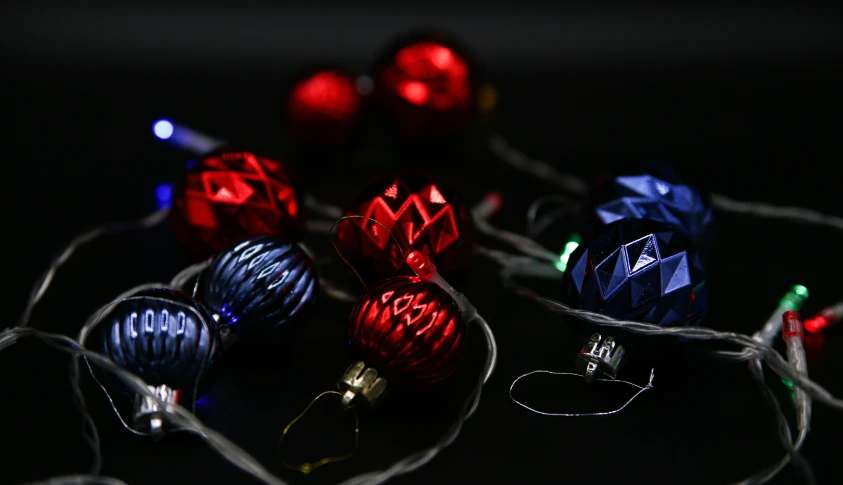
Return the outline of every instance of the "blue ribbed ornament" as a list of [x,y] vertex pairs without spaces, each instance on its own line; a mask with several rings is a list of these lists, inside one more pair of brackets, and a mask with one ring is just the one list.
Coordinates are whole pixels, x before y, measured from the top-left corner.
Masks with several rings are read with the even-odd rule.
[[[165,385],[195,399],[200,395],[208,383],[210,373],[222,350],[220,338],[212,316],[203,305],[178,291],[167,289],[154,289],[140,292],[118,303],[108,315],[112,322],[104,327],[101,351],[118,365],[142,378],[146,383],[155,386]],[[109,382],[123,388],[127,394],[134,394],[126,389],[119,378],[109,377]]]
[[218,326],[227,326],[240,338],[250,335],[264,333],[274,328],[284,325],[303,314],[313,306],[318,290],[318,280],[312,260],[298,245],[289,243],[272,236],[257,236],[245,240],[218,254],[204,273],[200,300],[204,302],[211,312],[219,317]]
[[597,312],[618,319],[643,321],[665,326],[697,323],[707,310],[707,276],[700,257],[690,240],[670,225],[648,219],[622,219],[605,226],[591,241],[580,245],[571,255],[563,280],[563,301],[572,307]]
[[646,218],[670,224],[691,240],[699,250],[706,252],[711,243],[711,233],[712,211],[709,201],[696,189],[687,185],[670,183],[651,175],[624,175],[614,177],[596,187],[591,194],[589,211],[583,236],[587,238],[600,230],[600,226],[625,218],[641,219]]

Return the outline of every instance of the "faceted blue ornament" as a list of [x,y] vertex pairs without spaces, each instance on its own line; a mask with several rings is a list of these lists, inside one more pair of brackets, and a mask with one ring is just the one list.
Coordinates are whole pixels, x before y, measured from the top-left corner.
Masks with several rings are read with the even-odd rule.
[[[203,392],[208,383],[211,371],[222,350],[220,338],[212,316],[203,305],[180,292],[168,289],[153,289],[140,292],[118,303],[108,315],[110,325],[103,324],[101,352],[122,368],[133,373],[152,386],[166,386],[194,399]],[[131,394],[123,385],[121,379],[109,376],[109,382],[123,388],[124,393]]]
[[639,219],[646,218],[670,224],[687,237],[702,251],[707,251],[710,244],[711,233],[712,210],[709,202],[695,189],[687,185],[670,183],[651,175],[625,175],[614,177],[595,188],[591,195],[590,226],[584,229],[586,237],[599,230],[599,226],[625,218]]
[[707,277],[700,257],[690,240],[671,225],[649,219],[634,218],[616,221],[605,226],[591,241],[581,245],[572,253],[563,280],[563,301],[575,308],[597,312],[618,319],[643,321],[665,326],[697,323],[707,310]]
[[302,315],[313,306],[318,289],[318,280],[312,260],[299,246],[274,237],[264,235],[247,239],[218,254],[207,268],[203,277],[201,299],[218,319],[218,326],[232,330],[240,338],[250,335],[261,334],[286,324]]

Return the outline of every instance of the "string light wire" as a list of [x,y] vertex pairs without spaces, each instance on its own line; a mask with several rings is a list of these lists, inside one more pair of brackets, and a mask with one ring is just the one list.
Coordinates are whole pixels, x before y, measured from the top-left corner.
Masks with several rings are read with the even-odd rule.
[[[817,225],[843,231],[843,218],[836,216],[826,215],[814,210],[804,208],[787,206],[776,206],[760,202],[734,200],[727,196],[719,194],[712,194],[712,204],[714,208],[726,212],[752,215],[758,217],[785,220],[796,223]],[[555,185],[575,196],[584,197],[588,191],[588,184],[581,179],[571,174],[562,172],[546,162],[540,160],[532,159],[525,154],[511,147],[502,136],[496,135],[489,141],[489,148],[498,158],[512,167]]]

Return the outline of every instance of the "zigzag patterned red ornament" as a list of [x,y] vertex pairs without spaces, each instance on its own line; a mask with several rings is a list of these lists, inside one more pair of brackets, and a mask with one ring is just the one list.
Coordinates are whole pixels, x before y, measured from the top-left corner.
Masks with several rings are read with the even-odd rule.
[[223,151],[189,163],[185,179],[175,187],[172,221],[180,240],[200,258],[207,257],[246,237],[260,235],[273,235],[287,239],[295,238],[302,230],[304,219],[299,201],[285,166],[280,162],[247,152]]
[[[380,278],[400,275],[413,275],[405,262],[406,255],[400,251],[417,250],[430,257],[442,275],[467,268],[470,264],[474,232],[470,215],[467,209],[459,200],[430,178],[424,176],[401,174],[380,178],[369,185],[353,210],[348,211],[346,215],[359,215],[376,221],[360,218],[351,219],[339,227],[338,236],[343,247],[343,253],[355,259],[355,268],[362,264],[365,273],[374,270]],[[392,236],[401,244],[399,248]]]

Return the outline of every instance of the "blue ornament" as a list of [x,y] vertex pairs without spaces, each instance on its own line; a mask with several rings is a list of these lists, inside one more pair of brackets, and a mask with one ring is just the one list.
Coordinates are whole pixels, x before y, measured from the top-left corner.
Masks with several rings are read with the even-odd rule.
[[617,319],[644,321],[664,326],[697,323],[707,310],[707,277],[700,257],[690,240],[672,226],[663,222],[638,218],[620,220],[606,225],[591,241],[581,245],[573,252],[563,278],[563,301],[575,308],[598,312]]
[[218,326],[232,330],[240,338],[254,334],[259,334],[284,325],[303,314],[313,306],[318,288],[318,280],[312,260],[298,245],[289,243],[272,236],[257,236],[245,240],[218,254],[206,270],[202,284],[201,299],[215,316],[219,317]]
[[[202,393],[209,382],[209,377],[215,362],[221,354],[221,341],[212,317],[202,304],[175,290],[163,289],[155,289],[142,291],[116,304],[110,314],[111,324],[104,327],[101,352],[124,369],[130,371],[152,386],[164,386],[194,400]],[[122,388],[125,393],[130,394],[119,378],[109,377],[109,382]]]
[[696,189],[684,184],[670,183],[651,175],[625,175],[614,177],[595,188],[591,196],[591,205],[584,230],[585,238],[599,230],[600,226],[625,218],[641,219],[645,218],[670,224],[687,237],[702,251],[706,251],[710,245],[711,233],[712,210],[710,204]]

